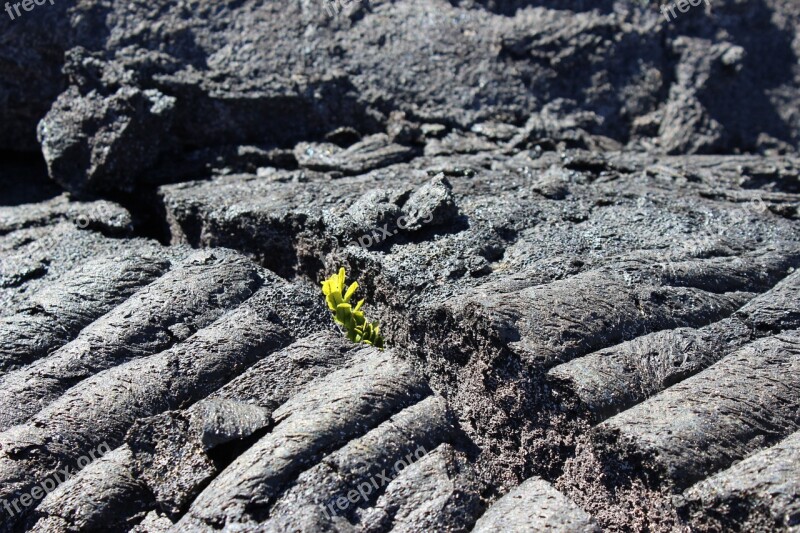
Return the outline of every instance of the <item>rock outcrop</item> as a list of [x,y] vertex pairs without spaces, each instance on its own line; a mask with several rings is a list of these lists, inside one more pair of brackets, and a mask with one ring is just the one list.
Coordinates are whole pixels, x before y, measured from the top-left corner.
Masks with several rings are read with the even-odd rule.
[[[387,531],[795,531],[800,527],[798,473],[800,418],[800,118],[800,7],[788,0],[701,2],[667,22],[657,8],[635,0],[443,0],[327,2],[45,2],[0,23],[0,532]],[[332,320],[318,283],[344,265],[381,328],[386,350],[348,341]]]

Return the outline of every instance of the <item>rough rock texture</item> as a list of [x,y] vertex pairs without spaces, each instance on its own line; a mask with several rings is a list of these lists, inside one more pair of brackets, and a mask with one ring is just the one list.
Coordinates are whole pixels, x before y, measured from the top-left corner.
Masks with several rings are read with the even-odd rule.
[[105,528],[112,529],[127,530],[141,520],[151,498],[142,482],[132,475],[129,467],[132,457],[130,449],[123,445],[95,461],[75,476],[67,480],[44,498],[36,513],[44,516],[30,531],[96,531]]
[[62,194],[49,201],[38,203],[18,205],[11,207],[0,207],[0,235],[4,235],[16,230],[50,225],[62,220],[73,221],[79,229],[93,229],[108,235],[130,235],[133,231],[131,214],[123,207],[115,203],[103,200],[89,202],[71,201],[69,194]]
[[165,96],[155,89],[143,90],[124,86],[105,99],[94,91],[84,96],[74,88],[61,95],[38,126],[38,137],[50,176],[66,189],[78,192],[114,189],[125,191],[134,188],[130,178],[138,169],[146,169],[154,164],[159,152],[159,146],[140,142],[141,138],[152,135],[154,131],[169,129],[175,102],[174,98]]
[[[14,231],[0,237],[0,316],[15,314],[31,295],[94,258],[105,256],[128,255],[135,250],[158,244],[148,239],[121,240],[114,238],[108,238],[95,230],[82,229],[74,222],[58,221],[54,224],[47,224]],[[166,256],[174,254],[178,257],[187,252],[178,250],[165,251]]]
[[[303,472],[296,481],[270,508],[269,519],[259,527],[273,531],[330,529],[340,523],[347,527],[346,516],[354,514],[357,508],[366,506],[386,481],[396,477],[406,468],[426,455],[431,450],[448,438],[452,430],[448,421],[445,402],[441,398],[430,397],[398,413],[365,435],[356,439],[329,455],[318,465]],[[343,498],[347,500],[346,505],[341,502]],[[359,493],[357,499],[353,492]]]
[[547,482],[538,478],[530,478],[498,501],[476,524],[473,530],[477,533],[487,533],[495,531],[507,531],[532,532],[548,531],[564,533],[591,532],[601,531],[589,516]]
[[[79,236],[127,250],[126,255],[103,255],[88,263],[54,248],[42,251],[53,274],[21,281],[15,290],[24,306],[3,319],[21,339],[37,339],[28,355],[3,376],[5,432],[0,433],[0,477],[10,506],[39,483],[106,441],[115,451],[75,475],[69,486],[21,509],[3,530],[71,531],[104,522],[135,531],[234,529],[369,531],[466,530],[535,517],[542,528],[668,530],[712,523],[721,528],[793,524],[791,484],[769,480],[785,497],[763,504],[756,486],[744,496],[681,491],[716,474],[740,483],[735,463],[753,454],[784,454],[771,448],[797,429],[797,291],[800,248],[792,158],[728,157],[648,157],[580,150],[507,153],[495,150],[423,155],[351,176],[305,169],[239,174],[161,187],[155,199],[174,246],[101,236],[98,229],[82,229],[59,218],[67,199],[41,204],[32,227],[10,227],[5,243],[39,230]],[[385,352],[353,347],[332,327],[315,283],[342,263],[354,274],[392,349]],[[83,306],[94,295],[86,315],[74,312],[70,298],[58,298],[57,318],[70,332],[49,333],[53,320],[34,322],[31,309],[54,304],[52,294],[75,294]],[[184,242],[207,250],[187,254]],[[34,401],[12,404],[22,393]]]
[[698,529],[721,530],[727,528],[737,531],[746,531],[796,528],[800,519],[800,502],[797,497],[800,491],[800,434],[796,432],[773,447],[753,455],[730,468],[699,483],[685,492],[686,501],[683,508],[690,516],[690,520]]
[[[800,112],[800,7],[791,0],[699,2],[668,21],[655,4],[635,0],[412,0],[264,2],[254,0],[134,2],[87,1],[25,3],[19,16],[0,10],[0,532],[366,531],[795,531],[800,528],[797,461],[800,342]],[[332,321],[318,283],[343,265],[387,341],[385,351],[350,343]]]
[[28,305],[15,314],[0,318],[0,375],[41,358],[70,341],[84,328],[124,301],[135,292],[164,274],[170,266],[170,262],[163,258],[163,251],[153,249],[142,250],[122,256],[107,256],[92,260],[66,273],[60,280],[31,296]]
[[376,502],[374,507],[359,514],[364,531],[390,531],[404,532],[440,530],[466,531],[484,509],[481,496],[485,488],[476,479],[472,468],[464,456],[455,450],[452,445],[444,443],[420,459],[414,456],[416,460],[387,485],[385,491]]
[[[57,466],[71,463],[82,453],[102,442],[118,446],[126,432],[137,419],[147,417],[200,400],[251,365],[261,356],[287,344],[296,328],[313,320],[310,316],[298,321],[286,312],[285,296],[276,285],[281,283],[273,277],[271,286],[252,296],[247,302],[168,350],[148,356],[144,354],[134,359],[109,361],[107,371],[95,369],[96,375],[82,381],[25,423],[14,426],[0,434],[0,475],[6,482],[2,497],[8,499],[15,494],[29,489],[37,478],[53,474]],[[18,456],[18,442],[26,442],[47,451],[40,454]],[[220,275],[218,262],[208,261],[206,265],[210,279]],[[303,297],[296,289],[289,289],[299,304]],[[184,311],[180,300],[167,304]],[[97,426],[105,429],[102,434],[96,431]],[[48,457],[59,457],[56,463]]]
[[161,351],[188,337],[211,322],[226,310],[249,298],[264,283],[256,267],[239,256],[223,250],[216,252],[197,252],[175,268],[84,329],[74,340],[28,366],[8,373],[0,379],[0,413],[0,429],[5,429],[25,421],[74,385],[100,371],[131,360]]
[[548,373],[555,388],[569,388],[560,395],[565,398],[571,396],[578,397],[596,421],[634,405],[703,369],[756,338],[786,330],[800,329],[800,271],[796,271],[770,290],[747,303],[731,317],[699,329],[681,328],[650,334],[560,365]]
[[634,407],[600,424],[596,429],[598,446],[605,446],[601,453],[610,453],[616,456],[636,455],[642,468],[682,488],[745,457],[758,448],[771,444],[800,428],[800,400],[796,394],[800,386],[800,333],[796,330],[754,342],[722,359],[719,363]]
[[246,451],[199,495],[177,527],[210,528],[214,525],[245,524],[266,518],[267,507],[300,472],[345,442],[362,434],[365,429],[373,427],[410,404],[417,402],[430,392],[417,375],[404,365],[397,365],[390,353],[380,354],[373,352],[373,356],[362,363],[334,372],[302,391],[272,413],[277,427]]
[[[29,150],[35,146],[34,131],[39,120],[39,135],[52,177],[72,191],[124,190],[152,179],[157,160],[190,162],[194,151],[221,145],[290,146],[299,141],[350,140],[384,131],[401,144],[417,142],[427,126],[473,130],[509,141],[519,129],[515,146],[559,143],[586,148],[621,146],[684,154],[740,150],[781,152],[797,150],[799,121],[797,5],[783,0],[719,1],[712,9],[705,4],[668,22],[655,6],[632,0],[599,2],[447,2],[436,0],[401,2],[304,2],[286,5],[248,1],[239,3],[169,2],[162,7],[84,0],[75,4],[49,5],[12,20],[3,14],[0,46],[0,149]],[[409,146],[380,147],[366,138],[362,148],[309,145],[295,149],[299,163],[351,173],[381,162],[407,157]]]

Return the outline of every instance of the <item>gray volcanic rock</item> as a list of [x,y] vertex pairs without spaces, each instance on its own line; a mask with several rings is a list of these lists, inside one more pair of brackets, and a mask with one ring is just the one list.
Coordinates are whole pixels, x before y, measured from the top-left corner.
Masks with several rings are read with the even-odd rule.
[[410,232],[420,229],[425,225],[439,226],[452,222],[459,212],[452,194],[452,186],[443,174],[439,174],[411,194],[403,208],[406,219],[406,227]]
[[537,532],[548,531],[563,533],[592,532],[599,532],[600,530],[591,517],[560,493],[544,480],[536,478],[531,478],[502,498],[476,523],[473,530],[477,533],[486,533],[497,531]]
[[[0,108],[0,150],[33,150],[39,147],[36,138],[36,124],[46,113],[53,101],[67,86],[67,81],[62,74],[64,50],[70,47],[73,30],[71,17],[68,13],[69,4],[56,2],[32,14],[25,13],[23,18],[12,20],[4,11],[0,20]],[[86,14],[88,10],[78,8]]]
[[86,202],[73,200],[68,194],[62,194],[49,201],[33,204],[26,204],[8,207],[0,207],[0,235],[4,235],[17,230],[28,228],[50,226],[64,220],[72,221],[80,229],[92,229],[111,236],[132,235],[132,214],[121,205],[105,200],[98,200]]
[[484,510],[481,498],[482,487],[465,457],[454,449],[452,445],[444,443],[400,472],[387,486],[385,491],[375,503],[375,507],[361,513],[360,520],[365,531],[382,531],[389,528],[393,531],[406,532],[450,529],[454,530],[467,529]]
[[[30,490],[37,479],[51,475],[58,468],[71,464],[83,453],[104,441],[113,447],[121,444],[125,434],[137,420],[153,416],[171,409],[199,401],[245,370],[260,358],[288,344],[294,333],[314,319],[312,314],[296,321],[289,310],[283,290],[289,291],[298,304],[305,299],[302,287],[280,287],[281,282],[273,276],[264,274],[270,283],[257,293],[238,300],[229,286],[228,295],[213,295],[219,302],[204,309],[207,326],[191,335],[190,324],[184,325],[185,335],[176,327],[170,344],[162,345],[169,350],[157,351],[159,345],[151,340],[149,353],[131,342],[116,348],[136,352],[139,357],[107,361],[99,367],[85,366],[86,380],[75,380],[74,386],[27,421],[5,430],[0,436],[0,478],[4,479],[2,498],[9,499]],[[249,275],[247,270],[237,272],[240,256],[217,252],[216,259],[207,252],[199,252],[183,268],[208,270],[207,279],[216,284],[223,275]],[[165,301],[166,310],[176,313],[189,311],[186,300]],[[44,452],[33,456],[19,455],[19,448],[33,443]],[[172,295],[156,282],[147,288],[151,294],[160,290],[164,296]],[[39,374],[38,379],[46,385],[33,390],[38,393],[53,385]],[[22,414],[3,409],[3,413],[20,420]],[[127,301],[131,307],[141,307],[135,296]],[[196,296],[203,300],[202,286],[194,286]],[[119,312],[130,314],[124,303]],[[24,518],[24,514],[15,516],[15,522]],[[176,276],[187,275],[178,268]],[[5,525],[9,530],[15,523]]]
[[[195,234],[204,245],[221,244],[244,250],[275,268],[287,268],[286,259],[318,280],[343,264],[356,273],[368,302],[376,301],[389,342],[414,347],[433,384],[449,392],[462,424],[485,449],[495,448],[502,472],[490,463],[478,463],[495,484],[501,477],[509,489],[518,483],[505,464],[545,472],[575,430],[541,428],[541,424],[567,423],[560,411],[577,399],[572,392],[553,398],[545,382],[547,370],[561,363],[618,351],[641,366],[643,390],[624,388],[614,398],[627,398],[618,407],[629,407],[707,367],[724,354],[713,343],[750,341],[750,323],[740,323],[728,332],[721,323],[765,291],[777,291],[758,300],[762,306],[771,303],[790,329],[794,307],[790,288],[785,294],[775,286],[797,267],[799,244],[795,218],[778,215],[798,200],[794,193],[780,192],[792,178],[758,189],[743,186],[766,160],[756,158],[684,157],[657,158],[569,151],[562,158],[550,153],[506,156],[493,151],[474,155],[424,156],[357,177],[334,179],[307,173],[299,184],[297,171],[272,171],[267,177],[233,176],[163,187],[160,191],[177,236]],[[423,171],[446,175],[457,214],[444,224],[396,234],[391,223],[406,208],[396,183],[414,184],[411,195],[436,178],[422,177]],[[340,227],[370,222],[382,240],[379,246],[354,246],[343,239]],[[710,344],[694,357],[681,353],[680,334],[684,326],[692,330],[708,327]],[[566,194],[540,195],[542,180],[554,176]],[[273,234],[284,239],[280,259],[264,253]],[[598,372],[597,394],[609,394],[612,384]],[[664,357],[639,364],[640,357],[654,350]],[[526,454],[519,454],[519,438],[531,444]],[[641,349],[626,351],[624,342],[636,340]],[[554,413],[542,408],[554,401]]]
[[38,139],[51,177],[67,190],[78,193],[90,191],[129,191],[133,186],[132,177],[140,174],[154,163],[162,147],[151,140],[163,137],[170,127],[175,100],[154,89],[144,90],[124,87],[106,98],[93,91],[83,96],[74,88],[61,95],[38,126]]
[[[43,2],[24,1],[0,15],[0,533],[115,530],[146,533],[196,531],[637,531],[788,531],[798,529],[797,469],[800,254],[800,70],[800,6],[789,0],[680,1],[675,11],[638,0],[262,1]],[[385,339],[385,350],[351,343],[331,318],[319,283],[343,267]]]
[[794,330],[751,343],[724,358],[717,364],[626,411],[607,420],[596,428],[596,440],[603,453],[613,454],[627,460],[639,460],[642,475],[652,472],[679,487],[684,487],[742,459],[757,449],[772,444],[800,428],[800,372],[800,348],[798,331]]
[[695,485],[684,493],[686,500],[681,510],[690,515],[693,525],[699,529],[729,529],[737,531],[796,529],[800,515],[800,503],[797,497],[800,492],[800,434],[796,432],[771,448],[766,449]]
[[[735,462],[764,453],[796,429],[797,270],[800,258],[795,159],[748,156],[655,157],[620,152],[505,150],[509,132],[472,132],[491,147],[474,152],[472,140],[454,135],[439,156],[415,151],[412,158],[360,173],[272,168],[159,187],[157,201],[174,247],[128,238],[111,239],[62,221],[75,202],[66,198],[10,209],[9,231],[0,238],[21,270],[25,236],[67,235],[37,255],[53,274],[16,281],[20,308],[6,316],[20,340],[62,324],[71,331],[36,335],[50,351],[4,375],[0,399],[6,429],[0,435],[0,498],[18,505],[37,483],[105,441],[116,451],[74,475],[74,484],[26,507],[3,530],[64,531],[106,522],[133,531],[205,530],[240,527],[263,530],[404,531],[513,527],[557,528],[665,531],[709,523],[730,527],[792,516],[791,483],[757,479],[742,504],[753,520],[724,509],[739,495],[680,494],[692,484],[729,470],[731,487],[741,482]],[[385,334],[388,350],[354,347],[332,324],[317,283],[343,264]],[[85,316],[69,314],[87,291],[96,297]],[[29,313],[45,303],[57,311],[57,324]],[[112,244],[118,249],[86,264],[86,253]],[[782,491],[767,509],[758,486]],[[158,266],[140,277],[139,256]],[[125,256],[132,266],[114,272],[115,258]],[[54,306],[53,293],[77,293]],[[205,249],[189,256],[183,242]]]
[[217,445],[245,438],[271,425],[270,412],[260,407],[239,402],[210,400],[194,404],[196,408],[184,413],[170,412],[140,421],[130,430],[127,438],[135,446],[131,469],[148,489],[162,511],[171,516],[178,516],[199,493],[201,487],[218,474],[218,470],[207,453]]
[[408,160],[413,157],[413,149],[392,143],[386,134],[377,134],[364,139],[346,149],[342,149],[330,143],[323,144],[315,143],[300,143],[295,147],[294,154],[300,167],[318,171],[340,171],[346,175],[361,174],[373,169]]
[[228,310],[252,296],[264,281],[256,267],[237,254],[222,250],[215,252],[198,251],[160,278],[84,329],[74,340],[35,362],[0,377],[0,429],[4,430],[26,421],[74,385],[100,371],[134,359],[161,351],[189,337]]
[[[25,300],[39,289],[47,286],[67,273],[94,258],[106,256],[127,255],[138,247],[151,248],[158,245],[154,240],[141,238],[125,239],[108,238],[95,231],[80,228],[76,223],[57,220],[55,224],[22,229],[0,236],[0,305],[0,316],[13,314],[25,305]],[[179,259],[187,254],[187,248],[175,247],[163,252],[168,257]]]
[[800,327],[800,299],[797,294],[800,283],[800,271],[795,271],[770,290],[747,303],[731,317],[699,329],[681,328],[650,334],[557,366],[548,373],[549,379],[555,388],[567,388],[562,397],[577,396],[596,422],[632,406],[711,365],[737,349],[757,338]]
[[271,412],[299,391],[307,383],[343,366],[350,356],[349,347],[339,338],[324,335],[302,339],[258,362],[241,375],[215,392],[206,400],[200,401],[184,412],[170,412],[137,422],[125,438],[133,448],[134,456],[132,468],[154,496],[158,509],[177,520],[206,483],[221,472],[220,463],[212,458],[212,450],[223,444],[248,438],[272,426]]
[[[404,364],[397,362],[390,353],[378,354],[373,352],[373,356],[358,364],[334,372],[307,387],[274,412],[276,428],[246,451],[199,495],[186,515],[182,518],[177,527],[207,529],[214,523],[229,524],[245,524],[264,514],[264,507],[285,490],[286,486],[305,468],[336,449],[341,444],[362,434],[397,412],[423,399],[430,391],[416,374]],[[243,502],[253,501],[255,505],[219,505],[223,502]]]
[[69,531],[77,529],[88,530],[97,530],[105,528],[117,528],[124,531],[140,521],[151,499],[144,484],[131,473],[130,466],[132,455],[129,448],[122,446],[103,456],[73,477],[67,480],[44,498],[36,513],[42,516],[30,530],[44,532]]
[[[445,401],[436,397],[430,397],[401,411],[362,437],[354,439],[345,446],[326,456],[325,460],[303,472],[270,509],[269,518],[260,527],[268,531],[307,530],[321,530],[336,528],[339,523],[346,528],[346,521],[356,513],[357,508],[365,506],[375,500],[375,496],[387,479],[394,479],[406,468],[425,457],[427,453],[449,438],[452,432]],[[353,492],[357,492],[358,498],[354,503]]]
[[170,266],[169,261],[163,258],[163,251],[154,249],[144,250],[122,256],[110,256],[98,258],[67,272],[59,281],[40,290],[28,300],[28,305],[15,314],[0,318],[0,375],[45,356],[74,338],[78,332],[121,303],[135,292],[164,274]]
[[[74,6],[49,6],[18,20],[5,20],[0,72],[8,73],[0,90],[3,148],[31,149],[35,124],[46,115],[39,133],[54,178],[72,190],[123,190],[149,179],[156,157],[184,159],[194,148],[236,144],[278,144],[288,147],[300,141],[317,141],[338,129],[349,128],[363,136],[385,131],[402,144],[418,140],[416,124],[438,124],[464,131],[485,121],[522,125],[520,140],[594,149],[623,144],[675,153],[796,150],[798,138],[796,50],[797,6],[777,0],[761,0],[744,5],[733,0],[719,1],[712,12],[703,6],[668,23],[656,10],[631,0],[579,7],[544,1],[527,5],[508,3],[375,2],[339,12],[314,1],[282,6],[252,2],[218,5],[202,2],[191,8],[172,1],[156,12],[145,7],[86,0]],[[409,149],[396,146],[380,157],[400,158]],[[393,113],[405,114],[406,127],[398,131]],[[34,52],[44,43],[52,44],[53,56]]]

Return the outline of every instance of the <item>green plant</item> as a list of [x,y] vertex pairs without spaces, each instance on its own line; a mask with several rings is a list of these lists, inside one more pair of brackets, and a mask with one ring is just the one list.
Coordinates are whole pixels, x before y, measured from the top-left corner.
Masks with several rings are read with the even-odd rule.
[[363,298],[353,308],[350,301],[358,287],[358,283],[354,282],[345,290],[345,268],[341,267],[339,272],[322,282],[322,288],[327,304],[333,315],[334,321],[345,329],[345,334],[348,339],[356,343],[363,343],[375,346],[380,349],[384,349],[384,340],[380,333],[380,328],[377,322],[368,322],[361,309],[364,303]]

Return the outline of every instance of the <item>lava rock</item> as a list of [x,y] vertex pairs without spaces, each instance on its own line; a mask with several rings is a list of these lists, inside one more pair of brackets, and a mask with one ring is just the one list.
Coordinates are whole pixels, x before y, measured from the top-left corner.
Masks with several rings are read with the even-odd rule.
[[62,93],[47,116],[40,122],[37,131],[50,176],[67,190],[75,193],[121,191],[129,191],[135,186],[135,178],[155,162],[166,141],[175,105],[175,99],[164,95],[155,89],[141,90],[124,86],[112,95],[105,97],[93,91],[83,96],[74,88]]

